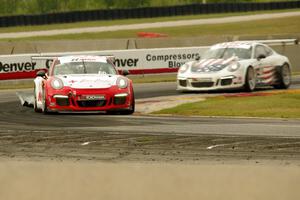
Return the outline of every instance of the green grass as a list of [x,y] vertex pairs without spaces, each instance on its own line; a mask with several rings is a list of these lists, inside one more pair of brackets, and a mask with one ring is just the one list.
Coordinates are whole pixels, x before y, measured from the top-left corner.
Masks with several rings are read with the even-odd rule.
[[130,78],[133,82],[134,84],[141,83],[148,83],[165,82],[175,82],[176,80],[176,75],[175,73],[173,74],[168,74],[150,75],[132,75],[127,78]]
[[201,102],[191,103],[181,105],[174,108],[167,109],[156,112],[153,114],[163,114],[180,115],[189,116],[193,115],[200,116],[229,116],[260,117],[283,118],[300,118],[300,89],[299,91],[280,93],[268,96],[235,97],[213,97]]
[[95,27],[100,26],[123,25],[128,24],[147,23],[156,22],[173,21],[182,20],[203,19],[214,18],[234,16],[250,15],[268,13],[278,13],[292,11],[299,11],[300,9],[291,9],[287,10],[265,11],[246,12],[234,13],[211,14],[197,15],[178,16],[168,17],[147,18],[139,19],[110,20],[101,21],[79,22],[74,23],[54,24],[48,25],[26,26],[20,26],[16,27],[0,28],[0,33],[19,32],[37,31],[46,30],[73,28]]
[[207,35],[213,35],[217,36],[224,35],[248,35],[271,35],[281,34],[285,35],[294,34],[299,34],[300,30],[300,16],[293,17],[264,20],[261,20],[245,22],[208,25],[204,25],[186,26],[178,27],[160,28],[137,30],[129,30],[108,32],[90,33],[77,34],[59,35],[51,36],[35,37],[12,39],[4,39],[7,40],[14,41],[23,40],[49,40],[72,39],[76,40],[87,39],[107,39],[130,38],[135,38],[137,32],[142,31],[156,32],[166,34],[170,37],[191,37]]

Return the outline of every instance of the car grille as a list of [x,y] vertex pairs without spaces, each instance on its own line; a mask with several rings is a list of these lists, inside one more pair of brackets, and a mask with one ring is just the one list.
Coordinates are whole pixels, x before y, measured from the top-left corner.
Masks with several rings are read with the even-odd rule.
[[122,105],[126,103],[126,97],[115,97],[114,100],[114,104],[117,105]]
[[86,101],[77,101],[78,106],[81,107],[102,107],[106,105],[106,100],[88,100]]
[[224,86],[231,85],[232,83],[232,79],[222,79],[221,81],[221,85]]
[[70,104],[69,98],[56,98],[56,104],[59,106],[69,106]]
[[201,88],[209,87],[213,87],[214,86],[214,82],[191,82],[192,87]]
[[187,87],[187,80],[179,80],[179,85],[183,87]]

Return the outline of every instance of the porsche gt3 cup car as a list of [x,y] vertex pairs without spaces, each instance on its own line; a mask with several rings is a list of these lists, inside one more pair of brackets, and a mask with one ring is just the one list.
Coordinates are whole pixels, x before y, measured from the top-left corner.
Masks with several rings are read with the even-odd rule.
[[265,44],[252,41],[237,41],[233,42],[221,43],[213,46],[203,54],[200,60],[189,62],[180,67],[177,76],[177,89],[181,91],[196,91],[224,89],[243,88],[249,92],[253,91],[256,87],[270,85],[276,88],[287,89],[291,83],[291,65],[288,58],[275,52],[275,51]]
[[42,112],[77,111],[97,111],[118,112],[122,114],[132,114],[135,109],[135,102],[132,81],[124,76],[129,73],[124,71],[123,75],[119,74],[110,58],[105,56],[65,56],[55,58],[47,74],[43,71],[39,71],[34,81],[34,98],[35,96],[34,109],[37,112]]

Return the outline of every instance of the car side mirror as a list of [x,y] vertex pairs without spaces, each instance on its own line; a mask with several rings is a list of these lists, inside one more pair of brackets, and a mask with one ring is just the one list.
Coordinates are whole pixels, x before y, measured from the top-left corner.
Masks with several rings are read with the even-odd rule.
[[260,60],[266,58],[266,56],[262,54],[260,54],[257,58],[257,60]]
[[42,70],[41,70],[37,72],[36,76],[39,77],[45,77],[46,76],[46,72]]
[[125,76],[129,75],[130,74],[128,70],[122,70],[122,75]]

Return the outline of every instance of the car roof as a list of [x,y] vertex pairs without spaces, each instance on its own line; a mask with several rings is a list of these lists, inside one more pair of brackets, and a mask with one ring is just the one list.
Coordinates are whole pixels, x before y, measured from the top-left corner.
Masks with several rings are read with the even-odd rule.
[[60,62],[61,63],[79,62],[83,62],[81,61],[88,62],[98,62],[107,63],[107,61],[108,57],[106,56],[102,56],[86,55],[74,55],[70,56],[62,56],[57,58]]
[[260,44],[254,41],[234,41],[232,42],[228,42],[220,43],[216,44],[211,47],[212,49],[227,48],[242,48],[249,49],[253,46],[257,44]]

